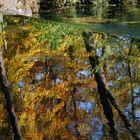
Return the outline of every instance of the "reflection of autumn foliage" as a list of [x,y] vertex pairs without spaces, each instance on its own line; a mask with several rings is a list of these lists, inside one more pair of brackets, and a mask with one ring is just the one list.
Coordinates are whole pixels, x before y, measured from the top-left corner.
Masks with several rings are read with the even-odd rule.
[[[21,29],[20,27],[21,32],[14,32],[12,33],[8,31],[7,34],[7,39],[9,43],[7,52],[5,54],[5,62],[7,69],[7,74],[10,81],[12,89],[15,94],[14,99],[16,103],[16,108],[20,122],[21,129],[27,139],[32,135],[32,138],[37,139],[45,137],[56,138],[67,138],[70,134],[65,126],[69,125],[72,120],[73,114],[69,112],[69,107],[70,109],[72,99],[71,94],[74,86],[79,85],[83,83],[75,79],[74,81],[73,80],[74,76],[78,70],[78,69],[82,69],[83,65],[79,63],[76,67],[71,61],[68,55],[67,50],[67,46],[70,44],[65,42],[70,39],[71,39],[73,43],[72,46],[77,41],[66,35],[67,40],[62,40],[59,49],[53,50],[49,48],[42,47],[49,45],[47,41],[42,41],[45,43],[39,43],[38,40],[41,34],[48,32],[44,31],[41,33],[28,24],[25,24]],[[44,79],[35,79],[38,73],[44,74]],[[23,37],[19,36],[17,37],[18,33],[19,35],[23,31]],[[22,82],[22,86],[18,86],[20,80]],[[60,79],[57,84],[56,78]],[[62,134],[63,130],[65,133],[64,137]],[[71,73],[71,69],[73,69],[73,73]],[[85,80],[85,85],[88,80]],[[79,47],[79,40],[77,44]],[[76,83],[73,85],[73,81]],[[69,104],[66,102],[69,101]],[[18,42],[16,41],[18,38]],[[10,42],[14,42],[13,44]]]
[[[91,139],[90,135],[94,129],[95,132],[97,125],[102,124],[106,124],[106,121],[103,116],[103,110],[98,99],[99,98],[96,87],[96,83],[92,75],[95,73],[91,69],[88,58],[91,54],[86,52],[83,38],[80,30],[75,27],[66,26],[55,23],[41,21],[41,23],[33,19],[31,20],[25,18],[23,22],[19,17],[11,19],[9,25],[18,23],[17,30],[11,33],[11,30],[7,30],[6,33],[8,44],[8,49],[4,52],[7,75],[10,81],[11,87],[13,91],[16,110],[19,120],[19,124],[26,140],[31,139],[35,140],[44,139],[62,139],[66,140],[86,139]],[[124,65],[127,58],[124,58],[128,52],[128,48],[121,48],[128,43],[119,42],[109,38],[109,36],[103,33],[93,33],[94,43],[98,49],[105,49],[105,56],[99,57],[101,64],[95,68],[95,71],[103,66],[108,81],[113,80],[116,85],[114,88],[127,81],[129,77],[125,77],[122,81],[116,80],[117,76],[114,71],[114,61],[123,61]],[[125,85],[124,87],[120,87],[120,91],[115,91],[115,97],[120,100],[120,104],[125,100],[127,89]],[[82,103],[91,102],[94,107],[88,110],[81,109],[78,104]],[[98,120],[93,128],[91,122],[94,117],[101,118],[101,121]],[[134,54],[138,55],[137,49],[135,48]],[[132,60],[132,65],[136,59],[134,56]],[[114,121],[117,121],[118,119],[116,114]],[[116,44],[111,48],[109,44]],[[113,73],[108,73],[109,69]],[[0,111],[4,108],[0,106]],[[122,74],[120,69],[118,73]],[[1,113],[0,116],[4,117]]]

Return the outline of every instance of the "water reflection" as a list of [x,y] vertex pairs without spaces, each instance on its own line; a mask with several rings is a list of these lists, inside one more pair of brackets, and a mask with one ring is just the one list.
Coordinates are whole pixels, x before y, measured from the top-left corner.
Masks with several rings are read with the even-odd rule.
[[101,119],[95,118],[94,118],[91,123],[91,125],[95,130],[92,135],[92,140],[100,140],[103,134],[103,126],[100,120]]
[[[113,126],[118,132],[118,139],[126,140],[135,138],[134,136],[126,130],[126,127],[130,129],[126,119],[130,122],[133,129],[138,131],[140,130],[139,125],[140,121],[139,98],[140,89],[139,82],[139,76],[140,68],[139,70],[140,57],[138,51],[138,47],[135,42],[132,44],[132,38],[123,36],[106,34],[106,38],[102,37],[102,33],[93,32],[95,46],[97,47],[96,50],[97,58],[101,61],[100,65],[96,68],[95,72],[102,68],[103,70],[99,72],[106,77],[106,85],[107,83],[115,98],[111,100],[114,103],[114,99],[118,102],[118,106],[121,112],[115,110],[108,101],[104,108],[101,104],[104,100],[99,97],[96,80],[93,77],[94,73],[89,61],[89,55],[85,50],[84,45],[78,49],[79,44],[74,47],[75,43],[80,43],[84,40],[75,41],[72,48],[66,44],[65,48],[62,44],[62,50],[46,48],[42,52],[42,50],[37,54],[36,61],[32,60],[33,66],[28,70],[28,75],[24,77],[20,77],[17,83],[12,83],[14,87],[13,92],[15,91],[14,100],[17,104],[16,107],[22,132],[25,139],[45,140],[58,139],[64,139],[69,140],[69,138],[74,139],[98,140],[103,139],[110,139],[114,138],[111,133],[108,124],[109,117],[104,113],[105,107],[109,105],[114,115],[108,113],[113,119]],[[24,60],[22,56],[19,62],[18,58],[20,54],[23,56],[22,51],[18,54],[10,54],[10,59],[8,53],[4,55],[9,59],[9,63],[6,65],[10,65],[12,58],[17,59],[18,63]],[[12,38],[14,43],[8,42],[8,43],[11,48],[16,45],[18,46],[20,41],[30,40],[22,36],[17,42],[16,38]],[[8,129],[6,118],[3,117],[6,123],[0,123],[0,134],[3,135],[3,129]],[[16,90],[18,84],[18,88],[24,88],[19,93]],[[7,37],[10,41],[11,36],[7,33]],[[132,46],[131,55],[129,51],[131,44]],[[17,95],[24,94],[22,99]],[[7,67],[12,71],[14,67]],[[64,42],[67,36],[63,38],[62,43]],[[132,120],[132,113],[135,116]],[[46,37],[47,42],[50,37]],[[71,34],[67,37],[72,38]],[[28,53],[29,49],[24,51]],[[25,64],[30,61],[26,60]],[[12,76],[8,73],[9,78]],[[103,48],[107,45],[107,49]],[[18,69],[23,66],[21,64]],[[94,52],[91,57],[94,57]],[[43,59],[40,59],[41,55]],[[126,116],[126,118],[123,114],[123,112]],[[45,55],[45,50],[47,50]]]
[[138,121],[140,121],[140,109],[139,109],[135,111],[135,116]]
[[140,94],[140,86],[138,86],[133,89],[133,90],[136,95],[139,94]]
[[88,78],[90,76],[91,72],[90,70],[80,70],[77,74],[78,79],[79,78],[85,76],[83,77]]
[[129,35],[135,37],[140,37],[140,32],[139,28],[140,24],[140,10],[139,6],[135,7],[137,6],[128,7],[120,5],[115,5],[117,6],[110,6],[104,7],[100,6],[96,7],[91,6],[85,7],[87,6],[81,7],[80,7],[77,9],[73,8],[62,10],[50,11],[46,11],[46,13],[40,13],[40,17],[42,18],[49,19],[57,21],[66,22],[64,23],[73,24],[77,23],[80,24],[86,24],[86,28],[87,27],[100,31],[98,30],[123,35]]
[[94,106],[95,102],[94,104],[95,101],[91,101],[93,102],[83,102],[77,103],[78,107],[79,108],[84,110],[88,113],[94,112],[93,111]]

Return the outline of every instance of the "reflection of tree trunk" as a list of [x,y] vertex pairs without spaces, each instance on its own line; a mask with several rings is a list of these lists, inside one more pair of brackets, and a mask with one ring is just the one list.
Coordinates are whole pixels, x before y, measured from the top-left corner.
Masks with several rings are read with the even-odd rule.
[[[72,101],[74,112],[74,119],[76,120],[77,119],[76,110],[76,98],[75,100],[76,94],[76,88],[74,85],[72,93]],[[73,56],[74,51],[73,46],[70,45],[68,49],[68,52],[67,52],[72,62],[74,59],[74,54]],[[73,71],[71,67],[70,71]]]
[[77,120],[77,114],[76,111],[77,113],[76,106],[76,98],[75,100],[76,92],[76,88],[74,86],[72,93],[72,99],[74,111],[74,120]]
[[[115,108],[118,112],[123,121],[126,128],[130,131],[133,136],[137,138],[136,133],[132,130],[131,126],[128,121],[126,117],[123,113],[119,108],[116,102],[114,97],[112,96],[110,91],[107,89],[107,85],[106,84],[105,79],[101,73],[100,71],[101,69],[97,71],[95,71],[94,75],[95,81],[96,79],[98,91],[100,95],[100,99],[104,110],[104,113],[108,121],[109,125],[111,129],[114,133],[115,135],[116,133],[116,131],[114,127],[115,124],[114,123],[113,117],[114,117],[111,105],[115,107]],[[95,53],[95,47],[92,40],[92,33],[88,33],[84,32],[83,35],[85,42],[85,46],[88,53],[91,53],[96,55],[94,56],[89,56],[89,60],[92,67],[92,69],[94,69],[99,65],[99,61],[98,57]],[[117,139],[116,136],[113,138]]]
[[[128,75],[130,79],[130,83],[131,93],[131,99],[132,109],[131,107],[132,113],[131,111],[133,119],[135,119],[134,109],[135,111],[134,102],[134,96],[132,84],[132,76],[130,62],[129,57],[128,59],[128,70],[127,68],[128,72]],[[128,54],[128,57],[131,55],[133,45],[134,41],[133,38],[131,42],[131,43]]]
[[[80,134],[77,128],[78,124],[77,123],[77,111],[76,106],[77,108],[76,103],[76,89],[75,85],[73,85],[73,89],[71,93],[72,95],[71,94],[72,98],[73,114],[73,121],[75,122],[75,126],[76,136],[78,137]],[[73,46],[69,46],[68,51],[69,52],[67,52],[70,58],[71,62],[74,60],[74,50]],[[73,71],[72,67],[71,69],[70,67],[70,71]]]
[[[109,91],[107,89],[105,84],[104,79],[100,73],[99,71],[97,72],[95,72],[94,76],[97,83],[97,85],[98,91],[100,95],[100,99],[103,107],[104,113],[108,121],[109,125],[112,131],[113,129],[114,133],[116,131],[114,125],[115,125],[114,122],[113,117],[114,117],[112,109],[107,97]],[[85,40],[85,43],[87,52],[91,53],[96,51],[94,49],[93,46],[93,45],[91,41],[91,34],[84,33],[83,36]],[[98,56],[96,55],[94,56],[90,56],[89,59],[91,65],[94,70],[96,66],[97,65],[99,64],[98,60]]]
[[[136,68],[136,72],[134,72],[134,79],[137,80],[138,80],[139,77],[138,72],[138,67],[139,63],[138,65],[139,62],[136,62],[135,66]],[[136,40],[135,38],[135,44],[137,48],[139,53],[140,53],[140,39],[138,39]]]
[[[3,58],[2,53],[2,48],[0,45],[0,84],[1,90],[4,94],[4,95],[6,102],[6,108],[9,115],[10,120],[12,128],[14,135],[14,140],[21,140],[21,135],[20,130],[18,126],[18,123],[17,118],[15,113],[14,108],[12,101],[12,92],[11,94],[10,89],[8,81],[6,76],[6,72],[4,66]],[[1,20],[0,18],[0,22],[2,22],[2,18],[0,16]],[[0,33],[2,30],[0,26],[0,28]]]
[[5,71],[2,55],[2,51],[0,47],[0,83],[1,89],[4,94],[4,95],[6,102],[6,107],[9,114],[9,117],[11,122],[12,128],[14,135],[14,139],[16,140],[20,140],[21,138],[21,134],[19,129],[16,115],[14,109],[12,101],[12,95],[10,91],[9,85],[7,80]]
[[[106,60],[103,66],[103,70],[105,78],[107,79],[108,75],[107,76],[108,66],[108,60]],[[102,58],[104,56],[106,51],[106,47],[104,46],[102,50]]]

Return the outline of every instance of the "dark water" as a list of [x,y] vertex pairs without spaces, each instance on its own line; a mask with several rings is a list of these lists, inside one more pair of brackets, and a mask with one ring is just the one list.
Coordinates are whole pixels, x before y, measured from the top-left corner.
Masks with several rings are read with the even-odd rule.
[[[12,86],[16,111],[24,140],[64,140],[111,140],[113,139],[128,140],[138,139],[140,131],[140,27],[140,11],[139,7],[116,7],[112,6],[107,8],[99,8],[98,10],[94,7],[83,7],[77,10],[73,9],[64,11],[53,11],[40,15],[41,17],[59,22],[54,25],[47,22],[38,21],[37,25],[33,30],[34,23],[30,19],[21,17],[7,18],[7,24],[6,37],[9,50],[4,55],[7,63],[8,75],[9,79],[14,83]],[[97,84],[94,78],[93,70],[90,63],[89,56],[86,51],[82,35],[83,29],[86,31],[85,27],[88,29],[95,29],[96,31],[91,30],[93,38],[93,44],[100,62],[99,66],[96,67],[96,71],[101,71],[100,74],[104,77],[110,91],[118,104],[118,107],[122,112],[121,116],[112,104],[110,99],[109,103],[114,115],[114,117],[105,114],[105,108],[103,108],[101,98],[97,89]],[[53,40],[57,38],[59,33],[64,32],[59,26],[60,21],[68,23],[63,26],[71,26],[76,23],[82,30],[80,33],[76,31],[76,27],[61,37],[60,46],[56,49],[46,48],[51,37],[46,35],[47,33],[52,31],[51,35]],[[7,116],[3,108],[3,96],[0,97],[1,112],[0,135],[0,139],[5,140],[5,139],[10,140],[12,135]],[[29,52],[35,52],[31,49],[35,47],[35,50],[43,48],[42,38],[47,42],[45,47],[45,49],[31,55]],[[25,75],[27,62],[30,63],[30,62],[34,63],[33,68],[29,69],[29,75]],[[114,120],[114,127],[116,131],[112,130],[110,123],[107,118],[110,118]],[[23,71],[21,74],[17,69]],[[24,55],[28,53],[28,57]],[[69,30],[68,27],[64,30]],[[72,41],[69,46],[69,41]],[[15,79],[10,78],[15,76]],[[104,31],[103,33],[97,31]]]

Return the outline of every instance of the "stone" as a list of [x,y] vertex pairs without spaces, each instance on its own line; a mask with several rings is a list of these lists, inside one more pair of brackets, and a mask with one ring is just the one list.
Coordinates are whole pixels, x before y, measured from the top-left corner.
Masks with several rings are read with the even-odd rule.
[[37,0],[29,0],[31,1],[27,0],[0,0],[0,12],[5,15],[21,15],[28,16],[32,16],[32,13],[38,12],[39,7],[37,3]]

